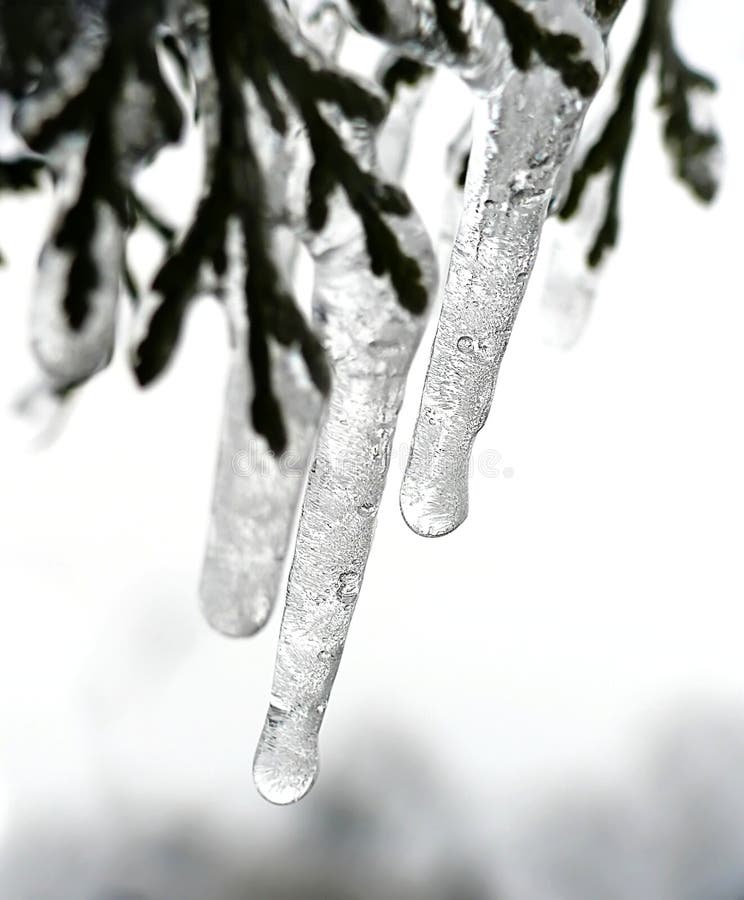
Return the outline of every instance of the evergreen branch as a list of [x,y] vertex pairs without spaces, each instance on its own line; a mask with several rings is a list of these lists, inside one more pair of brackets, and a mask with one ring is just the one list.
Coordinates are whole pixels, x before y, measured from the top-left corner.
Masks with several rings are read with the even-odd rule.
[[675,46],[668,6],[660,1],[657,6],[656,24],[659,61],[659,94],[658,103],[664,118],[663,136],[668,150],[674,161],[676,175],[702,202],[711,202],[714,198],[719,184],[714,163],[715,153],[721,141],[714,130],[696,126],[691,117],[690,99],[693,92],[699,90],[710,93],[716,89],[716,84],[710,77],[693,69],[685,63]]
[[574,175],[566,202],[560,213],[561,219],[567,219],[576,213],[589,180],[604,170],[610,170],[612,174],[605,215],[595,240],[588,253],[587,262],[592,268],[598,265],[607,249],[615,245],[619,230],[619,201],[622,176],[632,136],[637,95],[643,77],[649,65],[654,43],[654,14],[650,3],[648,3],[638,36],[626,63],[619,84],[619,99],[600,136],[587,153],[583,162]]
[[304,55],[296,54],[283,38],[262,0],[258,0],[252,8],[250,18],[255,16],[252,34],[261,35],[261,42],[250,45],[248,55],[254,68],[265,54],[274,64],[278,78],[305,125],[315,159],[309,179],[308,221],[313,230],[321,230],[327,221],[329,199],[335,188],[341,188],[363,225],[372,271],[377,276],[388,274],[401,304],[410,311],[420,314],[426,306],[427,296],[418,262],[403,251],[394,232],[384,219],[384,214],[404,216],[411,212],[410,204],[404,193],[394,186],[383,182],[372,173],[363,169],[321,111],[318,100],[333,102],[348,119],[361,119],[371,124],[379,124],[387,110],[378,97],[361,87],[355,80],[331,70],[315,68]]
[[[154,14],[137,16],[127,15],[125,0],[111,0],[107,9],[108,42],[99,65],[79,92],[69,99],[58,113],[42,121],[27,137],[28,144],[38,152],[47,151],[74,133],[89,133],[82,181],[77,199],[64,216],[53,237],[54,245],[70,254],[71,260],[63,306],[70,328],[76,332],[82,329],[90,312],[92,295],[101,278],[93,247],[98,227],[99,206],[109,206],[123,230],[133,226],[137,214],[146,215],[143,203],[132,202],[134,196],[124,181],[125,156],[131,151],[129,147],[117,145],[116,115],[130,67],[150,89],[154,98],[153,117],[160,127],[165,143],[179,139],[182,126],[180,109],[163,78],[157,59],[154,44],[156,20]],[[153,154],[158,147],[136,147],[137,155]],[[159,230],[164,227],[150,215],[149,224]]]
[[99,273],[93,247],[98,225],[98,202],[109,202],[121,223],[127,223],[125,195],[117,179],[111,177],[112,156],[108,123],[105,118],[96,128],[90,138],[85,160],[85,171],[78,199],[67,212],[53,237],[54,245],[72,255],[63,306],[69,326],[74,331],[80,331],[83,327],[91,309],[91,297],[99,282]]
[[553,32],[541,26],[534,17],[513,0],[485,0],[501,21],[506,37],[510,44],[512,60],[518,69],[525,71],[530,67],[534,55],[540,58],[545,65],[558,71],[565,85],[576,89],[585,97],[591,97],[599,87],[599,74],[591,62],[580,58],[582,47],[581,41],[573,34],[562,32]]
[[454,4],[447,0],[434,0],[435,12],[438,26],[442,32],[449,47],[453,52],[459,55],[464,55],[469,50],[469,40],[462,25],[462,10],[463,0],[455,0]]
[[224,247],[231,204],[222,155],[224,151],[219,150],[214,163],[212,179],[198,207],[191,225],[177,247],[172,250],[154,278],[151,289],[162,298],[154,311],[146,334],[135,351],[134,372],[140,385],[145,386],[161,374],[171,358],[181,333],[183,319],[189,303],[197,291],[200,270],[203,264],[210,263],[217,275],[224,275],[227,265]]
[[[184,315],[196,291],[201,266],[210,264],[219,278],[227,269],[226,241],[231,221],[241,229],[246,271],[244,290],[249,331],[247,352],[255,389],[250,412],[256,432],[265,436],[273,452],[281,453],[286,445],[286,433],[271,379],[269,343],[270,337],[285,345],[298,344],[313,382],[324,393],[330,388],[330,377],[322,347],[280,281],[280,276],[271,254],[268,227],[269,213],[263,174],[248,132],[249,113],[244,97],[245,82],[261,83],[266,71],[261,69],[260,59],[245,51],[246,33],[255,22],[237,0],[209,0],[209,36],[211,63],[216,84],[219,135],[207,190],[184,240],[171,254],[155,277],[152,290],[162,297],[149,323],[148,332],[136,351],[135,374],[143,386],[153,380],[170,361],[181,331]],[[267,80],[257,93],[262,100],[273,95]],[[277,103],[273,121],[282,121]]]
[[618,100],[599,137],[591,147],[574,175],[569,193],[560,215],[563,220],[576,214],[589,180],[605,170],[611,172],[604,216],[587,257],[588,266],[595,267],[600,263],[606,251],[616,244],[619,233],[619,207],[622,179],[633,132],[635,109],[641,82],[656,55],[659,59],[659,105],[665,113],[664,136],[667,147],[675,159],[675,170],[678,177],[686,183],[701,200],[710,201],[715,194],[717,183],[712,162],[712,154],[719,144],[719,137],[712,131],[699,129],[691,122],[689,94],[694,89],[712,90],[714,85],[710,78],[689,68],[681,58],[674,43],[670,17],[670,0],[647,0],[639,33],[626,63],[618,86]]
[[[536,55],[547,66],[558,71],[565,84],[576,89],[584,96],[592,96],[599,87],[599,74],[591,62],[581,58],[582,42],[573,34],[562,32],[554,32],[540,25],[536,19],[515,0],[484,0],[500,21],[510,47],[513,64],[521,71],[529,70]],[[437,22],[452,50],[460,55],[468,49],[468,40],[461,23],[462,0],[453,5],[449,0],[434,0]],[[612,6],[612,0],[605,0],[605,5]]]

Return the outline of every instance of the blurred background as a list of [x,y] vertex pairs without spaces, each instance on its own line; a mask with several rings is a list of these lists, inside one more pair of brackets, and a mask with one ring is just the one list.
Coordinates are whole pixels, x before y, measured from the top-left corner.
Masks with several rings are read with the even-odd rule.
[[[678,37],[688,59],[720,82],[711,107],[726,149],[722,191],[712,208],[701,208],[673,178],[659,139],[653,84],[644,89],[623,195],[621,244],[603,271],[596,304],[582,338],[568,350],[555,347],[541,299],[556,226],[551,224],[502,369],[492,412],[475,448],[470,519],[450,537],[428,541],[409,533],[398,512],[397,494],[432,337],[426,338],[409,384],[376,542],[322,735],[322,773],[310,796],[295,807],[272,808],[252,788],[251,761],[267,704],[280,615],[255,639],[233,642],[210,632],[199,616],[196,594],[204,544],[227,360],[224,315],[211,300],[195,307],[177,363],[154,389],[140,393],[125,366],[125,350],[49,430],[27,392],[37,375],[26,343],[35,261],[51,214],[51,193],[0,200],[0,243],[9,261],[0,273],[0,896],[5,900],[375,900],[744,900],[744,577],[741,566],[744,436],[741,421],[744,315],[741,273],[741,202],[744,197],[744,12],[725,0],[678,0]],[[453,79],[441,76],[421,115],[407,186],[434,234],[440,229],[445,148],[462,122],[467,95]],[[197,141],[166,152],[140,184],[177,221],[185,221],[195,197],[201,163]],[[618,59],[632,37],[640,4],[630,0],[614,37]],[[156,265],[156,247],[142,237],[135,251],[141,273]]]

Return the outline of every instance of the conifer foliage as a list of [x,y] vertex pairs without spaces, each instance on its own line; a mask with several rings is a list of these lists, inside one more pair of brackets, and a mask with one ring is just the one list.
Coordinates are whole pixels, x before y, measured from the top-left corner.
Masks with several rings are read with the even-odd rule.
[[[83,171],[77,195],[49,240],[71,259],[62,302],[68,328],[77,332],[85,326],[101,274],[94,247],[101,208],[108,208],[126,237],[139,225],[152,229],[163,241],[163,261],[148,292],[156,298],[147,328],[131,356],[138,383],[148,385],[166,369],[176,349],[186,313],[209,272],[213,285],[225,278],[230,262],[229,237],[237,227],[244,271],[244,306],[250,326],[248,352],[255,393],[251,409],[254,426],[278,453],[287,441],[272,383],[269,342],[298,346],[316,387],[327,393],[331,380],[321,346],[282,279],[272,253],[271,230],[277,222],[250,124],[258,115],[267,117],[279,137],[295,122],[304,130],[313,160],[307,186],[306,228],[318,232],[326,225],[331,195],[341,191],[362,223],[372,272],[390,279],[403,306],[416,313],[427,303],[419,262],[402,251],[386,217],[408,214],[411,203],[399,187],[380,181],[353,152],[326,112],[331,105],[345,120],[379,124],[386,115],[385,95],[430,74],[423,63],[399,56],[384,71],[379,93],[324,61],[304,40],[283,2],[271,0],[0,0],[0,89],[12,99],[15,125],[29,152],[0,162],[0,190],[31,190],[46,169],[55,177],[70,145],[85,141]],[[719,138],[693,121],[691,93],[713,88],[712,80],[689,67],[678,52],[671,27],[671,0],[647,0],[643,24],[620,79],[617,106],[577,172],[561,216],[570,217],[577,209],[587,182],[602,170],[612,171],[606,215],[588,258],[593,266],[617,239],[620,186],[631,137],[637,94],[644,74],[656,63],[665,139],[678,175],[701,200],[711,200],[717,188],[712,160]],[[167,145],[181,140],[186,114],[203,119],[208,162],[200,203],[184,234],[177,234],[134,190],[132,177]],[[516,67],[524,70],[537,61],[558,70],[565,83],[590,96],[596,90],[599,76],[575,36],[545,29],[519,0],[481,0],[501,21]],[[437,25],[455,57],[469,53],[461,2],[432,0]],[[386,32],[389,0],[348,0],[359,26],[378,36]],[[188,110],[162,68],[163,57],[169,55],[194,101]],[[134,300],[142,293],[124,260],[121,276]],[[597,13],[612,18],[621,0],[596,0]],[[56,384],[61,393],[71,385]]]

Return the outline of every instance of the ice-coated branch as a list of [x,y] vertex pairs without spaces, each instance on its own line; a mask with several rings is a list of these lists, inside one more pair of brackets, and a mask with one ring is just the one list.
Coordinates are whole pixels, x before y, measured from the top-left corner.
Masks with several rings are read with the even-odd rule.
[[606,195],[605,213],[593,242],[588,250],[587,261],[590,266],[598,266],[607,250],[616,244],[619,232],[619,204],[623,174],[632,136],[636,103],[640,86],[653,61],[658,60],[659,106],[663,113],[665,142],[674,160],[676,175],[703,201],[712,201],[717,189],[717,153],[719,139],[715,131],[706,125],[698,125],[693,121],[692,104],[694,92],[710,92],[715,86],[711,78],[690,68],[684,61],[676,48],[671,22],[671,0],[647,0],[639,32],[620,79],[617,103],[596,142],[592,145],[575,173],[569,194],[560,214],[564,220],[576,214],[589,181],[603,171],[610,174]]
[[276,453],[286,448],[286,430],[271,379],[269,341],[271,337],[282,345],[298,344],[311,376],[321,392],[328,389],[328,373],[320,346],[285,287],[271,253],[269,237],[269,209],[264,176],[250,131],[244,86],[249,82],[257,86],[258,97],[267,104],[275,126],[279,115],[283,127],[284,114],[275,101],[258,53],[244,42],[249,33],[254,42],[274,26],[265,7],[257,3],[250,13],[234,0],[211,0],[209,7],[209,55],[216,88],[216,136],[209,169],[207,186],[191,227],[155,277],[152,290],[159,296],[145,334],[135,353],[135,371],[140,382],[145,385],[159,375],[173,353],[188,306],[195,295],[201,269],[208,263],[219,278],[226,273],[228,228],[233,221],[239,226],[246,274],[244,284],[245,309],[250,326],[247,347],[254,387],[251,409],[253,425]]
[[[390,459],[391,446],[408,370],[425,324],[424,318],[399,302],[391,276],[376,276],[365,264],[368,240],[349,200],[337,193],[329,207],[325,228],[320,233],[306,232],[305,240],[317,266],[312,312],[333,370],[332,388],[309,473],[287,592],[269,708],[254,762],[254,775],[259,791],[270,801],[282,804],[298,800],[310,789],[318,770],[318,737],[362,583]],[[385,221],[406,253],[419,259],[427,295],[434,290],[435,274],[432,250],[417,215],[386,217]],[[374,137],[369,128],[356,128],[353,137],[355,151],[374,172]]]
[[[47,76],[39,89],[17,103],[15,124],[31,148],[40,154],[55,174],[59,211],[51,237],[42,253],[39,291],[35,294],[32,312],[32,344],[42,366],[57,387],[67,387],[81,383],[107,364],[113,352],[119,281],[124,264],[124,234],[137,222],[140,210],[134,207],[129,182],[137,165],[181,134],[182,112],[162,75],[156,53],[156,17],[152,8],[128,17],[124,0],[111,0],[103,16],[92,11],[80,17],[67,54],[73,57]],[[123,118],[122,105],[126,94],[138,96],[137,104]]]
[[271,381],[267,339],[299,344],[315,382],[323,389],[328,386],[323,359],[311,331],[305,327],[290,295],[279,284],[268,246],[265,171],[253,152],[246,122],[247,110],[239,87],[251,86],[276,132],[285,135],[288,114],[298,116],[308,136],[314,160],[308,179],[308,221],[315,231],[324,226],[331,193],[342,190],[363,225],[369,265],[376,275],[389,274],[401,301],[416,309],[423,306],[423,290],[418,262],[403,252],[383,214],[406,215],[411,209],[405,194],[366,170],[345,146],[337,129],[330,124],[323,104],[333,104],[345,119],[378,123],[386,110],[380,98],[322,61],[302,38],[283,5],[272,0],[259,0],[247,7],[236,0],[213,0],[209,5],[210,56],[217,84],[217,114],[221,123],[209,184],[191,228],[156,278],[153,287],[160,298],[136,355],[136,372],[141,383],[148,383],[162,371],[172,354],[202,265],[210,264],[220,276],[224,271],[224,239],[227,223],[235,217],[243,227],[245,253],[253,260],[247,265],[246,302],[250,326],[249,351],[254,382],[253,423],[277,452],[284,449],[286,435]]
[[[232,324],[234,342],[221,428],[209,531],[200,587],[201,608],[208,622],[217,630],[232,637],[254,634],[267,622],[279,592],[290,535],[316,436],[322,409],[322,401],[298,355],[277,347],[271,348],[272,379],[285,423],[287,442],[283,455],[276,457],[245,415],[255,391],[248,365],[249,324],[241,298],[242,285],[228,283],[227,308]],[[267,121],[257,120],[251,129],[265,167],[282,172],[283,176],[268,182],[269,204],[286,221],[290,220],[287,175],[292,162],[280,136]],[[336,11],[324,0],[295,0],[293,8],[303,34],[334,59],[343,31]],[[297,253],[297,240],[289,229],[272,231],[273,255],[284,274],[293,272]]]

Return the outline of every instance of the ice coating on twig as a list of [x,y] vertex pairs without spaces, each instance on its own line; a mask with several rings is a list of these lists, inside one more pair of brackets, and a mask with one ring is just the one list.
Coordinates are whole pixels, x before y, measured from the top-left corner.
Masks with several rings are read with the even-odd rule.
[[[287,437],[287,448],[279,458],[273,454],[264,438],[255,432],[249,413],[253,387],[248,365],[247,330],[241,292],[242,276],[232,280],[228,301],[235,337],[225,398],[207,544],[200,585],[200,599],[203,615],[212,628],[230,637],[251,636],[266,624],[278,596],[292,529],[322,409],[322,399],[311,382],[299,353],[281,347],[271,346],[273,382],[282,409]],[[283,231],[284,241],[275,240],[275,254],[284,272],[292,272],[296,249],[293,236]]]
[[555,222],[548,272],[541,300],[542,321],[546,343],[562,349],[570,349],[582,337],[594,305],[601,269],[588,264],[587,257],[601,222],[605,206],[608,174],[602,174],[588,183],[578,211],[568,222]]
[[[401,510],[412,530],[424,536],[444,535],[462,524],[468,513],[468,467],[473,444],[488,415],[500,366],[534,261],[556,176],[575,140],[587,102],[566,86],[556,72],[538,63],[521,73],[507,59],[493,81],[496,86],[477,101],[474,120],[473,143],[465,189],[464,207],[453,249],[441,312],[409,459],[401,491]],[[583,43],[590,48],[597,46],[598,32]]]
[[259,630],[268,619],[280,590],[283,568],[307,463],[315,436],[322,405],[320,396],[310,381],[299,355],[280,348],[272,348],[272,371],[287,433],[287,450],[278,458],[271,452],[264,438],[256,434],[250,423],[248,412],[253,392],[247,361],[245,338],[241,338],[233,352],[226,394],[206,552],[200,588],[200,595],[203,614],[212,627],[229,636],[247,636]]
[[[278,459],[253,427],[248,413],[253,391],[248,365],[247,326],[242,308],[241,277],[229,288],[228,305],[234,307],[232,318],[236,344],[232,356],[225,399],[206,551],[200,586],[200,605],[207,622],[218,631],[232,637],[248,636],[261,629],[267,621],[278,597],[293,525],[324,404],[297,352],[272,346],[272,382],[282,411],[287,437],[287,449]],[[299,0],[291,5],[303,32],[330,55],[336,54],[341,33],[339,16],[326,0]],[[266,169],[280,173],[287,165],[279,139],[268,123],[254,124],[253,135],[267,161]],[[294,268],[297,247],[295,238],[287,231],[274,231],[274,251],[280,270],[289,276]],[[272,208],[281,209],[285,201],[286,179],[278,177],[269,180]],[[208,96],[208,85],[203,84],[202,95]]]
[[[390,460],[391,446],[408,370],[425,324],[425,317],[410,314],[401,305],[389,280],[371,274],[363,230],[344,199],[337,195],[326,229],[308,243],[317,263],[313,315],[332,366],[333,385],[308,478],[281,628],[270,704],[254,763],[254,777],[260,793],[273,803],[284,804],[298,800],[310,789],[318,770],[318,734],[341,657],[364,574]],[[415,214],[387,219],[406,253],[420,261],[429,294],[434,288],[435,274],[432,250],[419,218]]]

